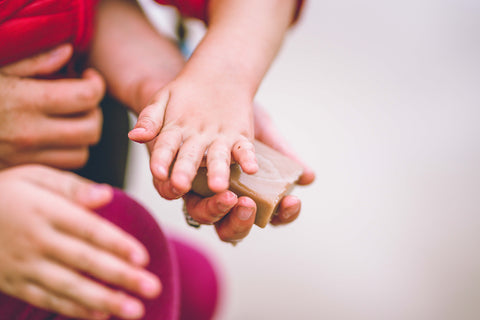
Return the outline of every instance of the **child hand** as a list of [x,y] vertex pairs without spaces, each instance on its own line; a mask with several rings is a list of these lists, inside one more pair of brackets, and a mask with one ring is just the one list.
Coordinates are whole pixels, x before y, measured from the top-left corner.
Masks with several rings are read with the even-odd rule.
[[[244,172],[252,174],[258,170],[253,143],[253,126],[252,103],[249,97],[230,84],[204,79],[200,82],[181,76],[154,95],[153,102],[142,111],[135,127],[129,134],[129,138],[138,142],[148,142],[152,140],[150,166],[159,192],[168,198],[177,198],[189,191],[193,180],[206,153],[206,164],[208,172],[208,184],[210,189],[215,192],[225,191],[229,185],[230,166],[232,159],[238,162]],[[174,167],[170,168],[174,160]]]
[[[0,171],[0,287],[0,291],[23,300],[33,305],[73,318],[105,319],[112,315],[125,319],[139,318],[143,313],[143,304],[130,293],[137,293],[147,298],[157,296],[160,290],[160,283],[157,277],[144,269],[149,259],[148,254],[144,246],[129,234],[93,213],[91,209],[102,206],[112,200],[113,190],[107,186],[99,186],[72,174],[36,165],[17,167]],[[120,288],[114,290],[86,276],[87,275]],[[142,283],[152,283],[155,292],[142,290]]]

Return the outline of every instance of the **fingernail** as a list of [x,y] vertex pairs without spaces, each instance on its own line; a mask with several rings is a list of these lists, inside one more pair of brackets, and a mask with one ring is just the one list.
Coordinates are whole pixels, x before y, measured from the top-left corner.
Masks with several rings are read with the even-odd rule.
[[131,134],[137,134],[146,132],[146,129],[142,127],[137,127],[139,128],[135,128],[130,131]]
[[297,213],[299,209],[299,205],[297,204],[291,206],[287,208],[286,208],[283,214],[284,218],[287,219],[291,218],[293,216]]
[[123,316],[128,317],[133,317],[131,318],[140,317],[142,314],[143,309],[140,304],[134,301],[131,300],[125,301],[122,306],[122,312]]
[[245,221],[247,221],[252,215],[254,211],[254,209],[253,208],[245,207],[240,207],[237,212],[237,216],[240,220]]
[[231,208],[232,207],[221,202],[217,202],[217,209],[223,214],[224,214],[228,213]]
[[166,168],[163,166],[157,166],[156,169],[158,175],[160,176],[158,177],[164,179],[168,177],[168,173]]

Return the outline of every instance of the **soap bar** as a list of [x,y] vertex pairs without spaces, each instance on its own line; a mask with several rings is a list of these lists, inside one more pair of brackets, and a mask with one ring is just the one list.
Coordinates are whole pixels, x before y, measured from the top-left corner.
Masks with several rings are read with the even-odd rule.
[[[298,163],[275,150],[258,141],[254,142],[257,161],[260,169],[254,175],[245,174],[237,163],[233,163],[230,168],[230,184],[229,189],[238,196],[247,196],[253,199],[257,206],[255,224],[262,228],[268,224],[276,210],[282,198],[292,190],[296,182],[302,173],[302,168]],[[192,191],[202,196],[208,197],[214,194],[208,187],[207,178],[207,169],[204,167],[200,167],[194,180],[192,186]]]

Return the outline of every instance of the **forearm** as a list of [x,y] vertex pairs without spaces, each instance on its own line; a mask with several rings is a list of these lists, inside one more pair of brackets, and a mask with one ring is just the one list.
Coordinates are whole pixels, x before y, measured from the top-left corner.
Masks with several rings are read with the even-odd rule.
[[264,76],[280,48],[285,34],[292,21],[296,5],[296,0],[210,0],[208,10],[209,28],[204,38],[197,48],[186,66],[184,73],[193,72],[202,73],[208,82],[209,77],[214,81],[216,77],[224,77],[223,81],[232,81],[239,87],[248,91],[253,98]]
[[184,59],[177,47],[171,40],[159,34],[151,25],[135,1],[123,0],[102,0],[98,7],[97,16],[96,34],[93,40],[90,60],[92,65],[100,71],[106,79],[108,92],[131,108],[134,112],[139,113],[147,104],[154,93],[176,77],[184,64]]

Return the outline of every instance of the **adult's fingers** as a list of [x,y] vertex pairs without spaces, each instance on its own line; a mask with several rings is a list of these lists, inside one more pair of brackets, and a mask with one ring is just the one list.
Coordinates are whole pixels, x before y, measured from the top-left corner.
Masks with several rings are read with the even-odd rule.
[[278,225],[287,224],[295,220],[299,216],[301,209],[301,200],[294,196],[288,195],[281,200],[277,212],[272,218],[270,222],[273,225]]
[[71,57],[73,52],[73,48],[71,44],[62,44],[48,51],[39,54],[16,62],[0,68],[0,73],[13,76],[24,77],[31,77],[39,75],[46,75],[54,73],[57,71],[67,63]]
[[92,69],[88,69],[83,74],[81,79],[69,79],[43,80],[26,78],[18,79],[18,84],[12,88],[11,94],[15,94],[18,98],[18,104],[25,106],[29,106],[35,110],[51,116],[64,116],[73,115],[90,111],[96,108],[103,97],[105,92],[105,84],[103,79],[99,73]]
[[15,144],[18,149],[22,149],[65,148],[70,148],[90,146],[98,143],[101,135],[103,116],[100,108],[94,108],[88,112],[69,117],[43,117],[36,119],[27,128],[17,128],[11,135],[11,141]]
[[251,198],[245,197],[239,197],[237,203],[230,213],[221,220],[214,224],[219,237],[222,241],[235,243],[246,237],[250,231],[255,220],[256,206],[255,202]]
[[87,146],[83,147],[65,148],[51,148],[30,150],[23,152],[17,152],[10,156],[8,160],[4,162],[10,166],[25,164],[41,164],[60,169],[75,169],[83,167],[87,162],[89,155],[89,150]]
[[274,124],[269,114],[264,109],[257,105],[254,105],[255,138],[276,150],[296,161],[303,167],[303,172],[296,184],[303,185],[307,185],[311,183],[315,180],[315,174],[313,170],[298,156],[289,143],[287,143]]
[[193,193],[188,193],[184,195],[185,207],[189,215],[195,220],[203,224],[211,224],[216,222],[223,218],[237,203],[238,199],[234,193],[230,191],[225,191],[206,198],[201,197]]

